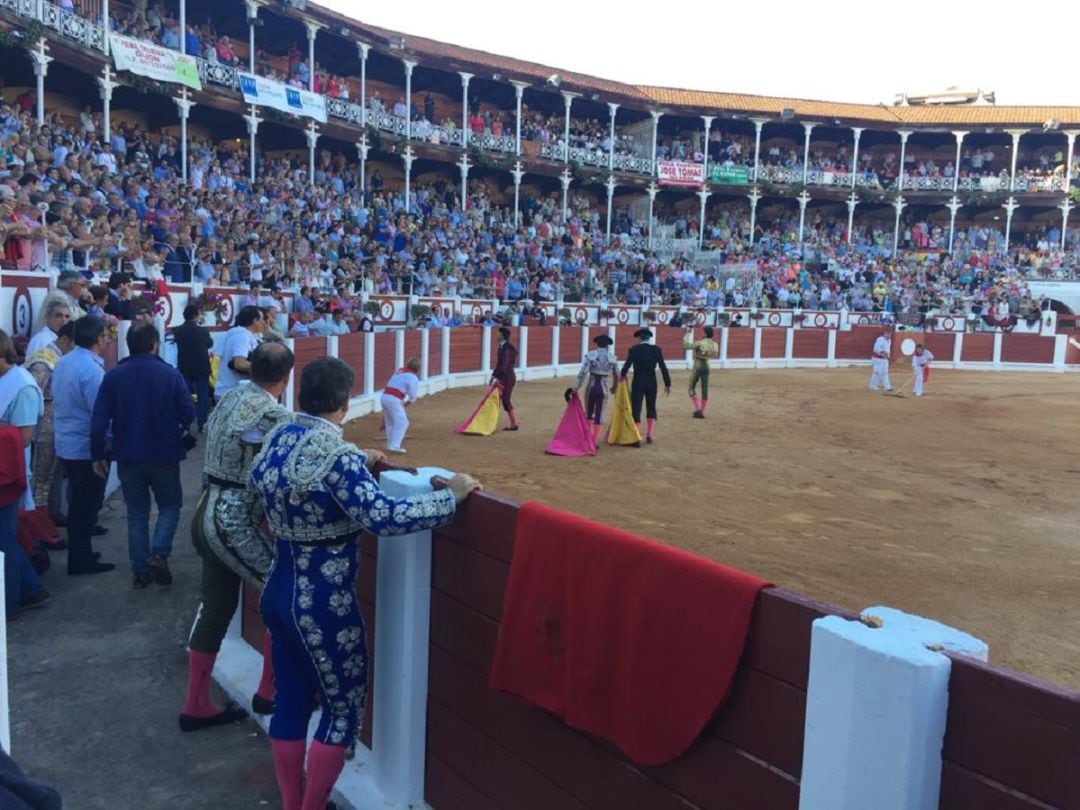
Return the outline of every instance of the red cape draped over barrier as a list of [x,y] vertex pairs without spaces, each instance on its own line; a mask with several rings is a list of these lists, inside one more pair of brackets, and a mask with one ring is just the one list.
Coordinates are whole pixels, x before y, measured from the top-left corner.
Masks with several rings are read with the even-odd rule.
[[551,441],[545,450],[549,454],[574,457],[597,454],[597,446],[592,434],[582,403],[577,393],[573,393]]
[[524,504],[518,517],[515,551],[509,575],[489,686],[512,693],[561,716],[571,726],[610,740],[638,764],[655,765],[675,759],[689,748],[726,698],[741,655],[757,594],[768,582],[650,540],[535,503]]

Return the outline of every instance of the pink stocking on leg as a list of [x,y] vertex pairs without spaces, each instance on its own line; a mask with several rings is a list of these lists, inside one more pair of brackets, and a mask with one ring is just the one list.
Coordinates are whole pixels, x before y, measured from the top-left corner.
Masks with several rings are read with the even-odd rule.
[[209,692],[212,673],[217,654],[199,652],[192,649],[189,653],[189,681],[183,714],[194,717],[209,717],[220,713],[224,710],[210,701]]
[[323,810],[331,792],[344,766],[345,747],[339,746],[331,746],[317,740],[312,742],[308,756],[307,773],[307,781],[300,810]]
[[303,791],[303,767],[306,744],[305,740],[290,740],[270,739],[277,781],[282,799],[282,810],[301,810]]

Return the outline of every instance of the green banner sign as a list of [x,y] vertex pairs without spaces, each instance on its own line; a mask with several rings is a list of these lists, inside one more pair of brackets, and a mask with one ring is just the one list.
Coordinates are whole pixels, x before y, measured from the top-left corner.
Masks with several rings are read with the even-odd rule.
[[713,184],[740,185],[748,185],[750,181],[750,170],[745,167],[714,165],[710,167],[710,179]]

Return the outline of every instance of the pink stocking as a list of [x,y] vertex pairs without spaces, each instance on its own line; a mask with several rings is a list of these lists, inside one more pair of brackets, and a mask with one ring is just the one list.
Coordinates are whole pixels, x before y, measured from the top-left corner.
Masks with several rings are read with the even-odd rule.
[[192,649],[189,653],[189,681],[183,714],[195,717],[209,717],[220,713],[224,710],[210,701],[209,692],[212,673],[217,654],[197,652]]
[[344,766],[345,747],[339,746],[331,746],[316,740],[312,744],[308,755],[307,770],[307,781],[300,810],[323,810],[333,788]]
[[271,746],[277,780],[282,799],[282,810],[301,810],[303,790],[303,765],[306,746],[305,740],[292,740],[270,739]]

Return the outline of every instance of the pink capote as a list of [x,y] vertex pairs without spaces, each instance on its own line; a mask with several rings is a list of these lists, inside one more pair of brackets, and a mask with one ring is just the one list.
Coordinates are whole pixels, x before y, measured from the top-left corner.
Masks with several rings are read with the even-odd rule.
[[576,457],[597,454],[597,446],[581,401],[576,391],[571,397],[552,439],[546,449],[547,454]]

